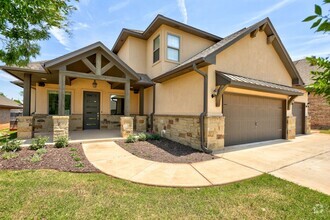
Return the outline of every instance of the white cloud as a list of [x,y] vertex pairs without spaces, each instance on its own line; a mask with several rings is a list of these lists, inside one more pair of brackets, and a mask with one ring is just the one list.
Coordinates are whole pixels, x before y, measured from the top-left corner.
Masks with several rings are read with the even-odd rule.
[[267,16],[273,12],[283,7],[288,4],[293,2],[297,0],[281,0],[275,4],[261,11],[256,13],[258,15],[254,17],[241,23],[240,24],[240,25],[244,25],[251,22]]
[[177,0],[177,3],[180,10],[180,12],[183,18],[183,23],[187,24],[188,20],[188,16],[186,7],[185,2],[185,0]]
[[77,23],[76,23],[72,29],[73,30],[81,30],[90,28],[90,26],[88,24],[79,22]]
[[69,47],[69,41],[68,34],[62,29],[60,29],[56,27],[52,27],[50,30],[50,32],[63,46],[68,47]]
[[114,4],[108,8],[108,12],[111,13],[119,10],[125,7],[129,4],[130,1],[128,0],[124,1],[122,1],[116,4]]

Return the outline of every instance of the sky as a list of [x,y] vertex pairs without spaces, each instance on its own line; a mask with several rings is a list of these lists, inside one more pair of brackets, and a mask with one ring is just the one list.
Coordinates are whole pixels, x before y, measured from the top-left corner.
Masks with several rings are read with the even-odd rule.
[[[40,55],[31,61],[42,60],[49,60],[93,43],[99,41],[103,42],[107,47],[111,49],[119,34],[122,28],[127,28],[143,30],[150,24],[158,13],[171,18],[195,27],[219,36],[224,37],[236,31],[253,24],[267,17],[270,18],[287,50],[293,60],[301,59],[307,56],[313,55],[320,56],[326,56],[330,54],[330,35],[318,33],[310,29],[311,23],[306,23],[300,22],[306,17],[313,14],[314,8],[314,4],[322,4],[322,0],[237,0],[235,1],[223,0],[116,0],[81,0],[76,4],[77,10],[69,17],[71,24],[71,35],[66,34],[64,31],[57,29],[51,29],[51,37],[49,40],[40,42],[41,48]],[[10,81],[16,79],[0,70],[0,92],[3,92],[7,97],[22,100],[20,94],[21,88],[10,83]]]

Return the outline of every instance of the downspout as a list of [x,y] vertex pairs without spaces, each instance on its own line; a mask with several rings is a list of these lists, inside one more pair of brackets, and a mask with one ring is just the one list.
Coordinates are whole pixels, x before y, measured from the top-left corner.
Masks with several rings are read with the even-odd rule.
[[212,150],[211,150],[206,147],[204,141],[205,143],[204,137],[205,139],[204,121],[205,117],[207,113],[208,107],[208,75],[202,71],[198,69],[195,63],[193,63],[193,69],[202,76],[203,76],[204,81],[203,92],[203,111],[200,115],[200,134],[201,148],[203,151],[204,152],[209,154],[212,153]]
[[153,111],[150,116],[151,116],[151,120],[150,124],[151,126],[150,131],[153,132],[153,126],[155,110],[155,105],[156,97],[155,99],[156,91],[156,84],[154,84],[153,87]]

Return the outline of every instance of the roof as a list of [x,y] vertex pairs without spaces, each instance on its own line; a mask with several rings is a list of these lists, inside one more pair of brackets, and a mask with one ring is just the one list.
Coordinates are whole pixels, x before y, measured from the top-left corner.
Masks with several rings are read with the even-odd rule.
[[217,42],[223,38],[220,37],[215,35],[188,25],[169,18],[162,15],[158,14],[155,18],[145,30],[143,31],[124,28],[119,35],[112,49],[113,53],[118,53],[118,52],[128,37],[131,36],[142,39],[146,40],[147,39],[163,24],[192,34],[212,41]]
[[216,74],[216,85],[229,85],[251,89],[268,92],[280,94],[291,95],[302,95],[304,94],[300,90],[287,86],[277,84],[264,81],[236,75],[217,71]]
[[0,96],[0,108],[18,109],[21,109],[22,107],[22,105],[21,105],[16,102],[12,100],[7,98],[8,97]]
[[275,30],[269,18],[266,18],[247,28],[244,28],[224,38],[220,41],[213,45],[200,52],[169,71],[151,80],[158,82],[163,82],[174,77],[181,75],[192,70],[192,63],[199,64],[199,67],[208,65],[215,64],[216,55],[244,37],[254,31],[264,26],[264,30],[268,36],[273,35],[275,36],[275,41],[274,39],[273,45],[293,80],[293,84],[301,84],[303,83],[298,72],[293,64],[291,59]]
[[309,85],[313,83],[314,82],[312,78],[311,71],[317,71],[318,69],[318,67],[316,66],[312,66],[306,59],[302,59],[300,60],[294,61],[295,66],[299,73],[302,79],[306,85]]

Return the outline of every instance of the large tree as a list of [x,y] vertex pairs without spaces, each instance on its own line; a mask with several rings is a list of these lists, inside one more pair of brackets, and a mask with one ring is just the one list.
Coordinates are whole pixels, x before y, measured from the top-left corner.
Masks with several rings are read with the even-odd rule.
[[31,60],[29,59],[39,54],[40,50],[39,41],[46,40],[50,38],[49,30],[52,28],[57,28],[62,29],[69,33],[68,24],[69,26],[68,17],[75,8],[72,3],[79,0],[0,0],[0,60],[8,65],[13,65],[24,66]]
[[[313,71],[311,72],[314,83],[306,87],[308,92],[314,92],[315,94],[324,96],[330,105],[330,62],[329,57],[316,57],[308,57],[307,59],[310,63],[310,64],[318,67],[318,71]],[[310,29],[316,29],[316,32],[322,32],[325,34],[330,34],[330,21],[329,23],[330,15],[330,11],[328,8],[326,14],[324,14],[321,6],[315,4],[315,14],[310,16],[302,21],[307,22],[314,21]],[[327,7],[330,2],[330,0],[324,0],[324,7]]]

